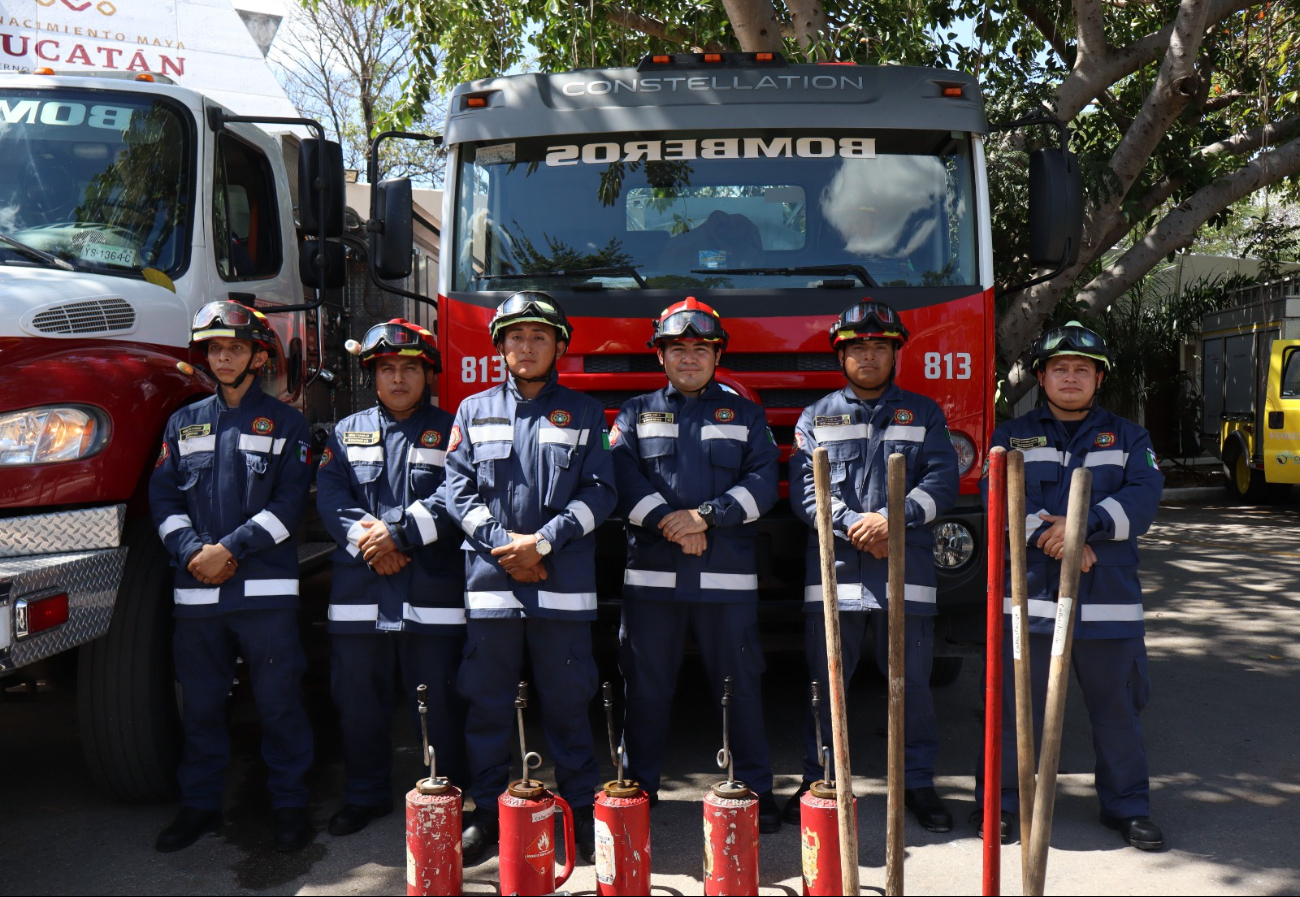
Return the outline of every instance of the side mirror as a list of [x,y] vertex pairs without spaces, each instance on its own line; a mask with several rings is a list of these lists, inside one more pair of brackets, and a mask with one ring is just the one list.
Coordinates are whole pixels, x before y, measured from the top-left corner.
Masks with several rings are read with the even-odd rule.
[[[311,288],[324,288],[329,289],[343,287],[346,282],[345,257],[345,247],[339,243],[327,241],[322,245],[317,239],[300,242],[299,273],[304,286]],[[325,264],[323,269],[317,266],[318,256],[323,256]]]
[[1043,148],[1030,153],[1028,228],[1030,241],[1030,262],[1033,267],[1057,269],[1075,264],[1078,258],[1083,226],[1083,203],[1081,178],[1077,158],[1073,153],[1057,148]]
[[397,280],[407,278],[412,272],[413,240],[413,206],[411,182],[407,177],[380,182],[376,188],[374,203],[374,217],[370,237],[370,250],[371,262],[378,277],[383,280]]
[[[343,234],[345,194],[342,147],[338,142],[311,138],[301,140],[299,152],[298,179],[298,194],[301,228],[311,234],[319,234],[320,220],[324,219],[325,237],[337,237]],[[323,201],[316,186],[316,178],[322,178],[325,186]]]

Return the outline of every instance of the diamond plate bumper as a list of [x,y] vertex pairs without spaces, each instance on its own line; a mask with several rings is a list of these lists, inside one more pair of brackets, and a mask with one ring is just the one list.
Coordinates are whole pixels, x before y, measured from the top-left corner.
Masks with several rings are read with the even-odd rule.
[[[0,559],[0,675],[61,652],[104,635],[108,630],[127,555],[126,547],[103,550]],[[64,624],[20,640],[15,637],[14,604],[18,599],[53,592],[66,592],[69,600],[69,620]]]
[[120,546],[126,505],[112,505],[89,509],[14,517],[0,519],[0,558],[21,558],[33,555],[45,555],[113,548]]

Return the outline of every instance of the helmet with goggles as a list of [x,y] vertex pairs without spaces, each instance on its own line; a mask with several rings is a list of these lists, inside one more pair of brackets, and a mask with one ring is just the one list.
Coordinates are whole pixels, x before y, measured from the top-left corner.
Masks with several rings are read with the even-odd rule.
[[696,339],[718,343],[718,348],[725,349],[729,341],[729,335],[723,327],[720,315],[708,305],[700,302],[692,296],[665,309],[658,318],[653,321],[653,335],[647,345],[651,348],[660,347],[662,343],[676,339]]
[[434,335],[429,331],[402,318],[395,318],[390,321],[372,326],[365,334],[358,353],[361,364],[368,367],[378,358],[391,356],[418,358],[430,365],[434,373],[440,373],[442,369],[441,359]]
[[262,312],[231,300],[209,302],[198,310],[192,322],[190,348],[198,349],[207,341],[218,338],[247,340],[264,349],[271,355],[275,354],[276,338],[267,318]]
[[1064,325],[1048,330],[1032,347],[1030,353],[1030,369],[1035,372],[1041,370],[1048,360],[1057,356],[1073,355],[1088,358],[1096,362],[1102,370],[1109,372],[1113,363],[1113,354],[1102,336],[1077,321],[1071,321]]
[[498,307],[490,323],[490,336],[494,346],[503,339],[503,331],[510,325],[527,322],[543,323],[555,328],[557,341],[570,342],[573,330],[562,309],[548,293],[537,291],[520,291],[509,297]]
[[859,302],[842,312],[830,328],[828,334],[832,350],[843,344],[861,339],[882,339],[895,340],[901,347],[909,338],[909,333],[896,311],[887,304],[867,299]]

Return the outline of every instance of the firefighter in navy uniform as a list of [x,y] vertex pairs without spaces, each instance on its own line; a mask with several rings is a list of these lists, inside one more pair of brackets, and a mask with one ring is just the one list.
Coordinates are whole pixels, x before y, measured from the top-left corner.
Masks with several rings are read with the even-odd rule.
[[[878,669],[888,672],[888,503],[887,458],[895,452],[906,457],[905,658],[905,804],[925,829],[941,833],[952,829],[952,817],[932,786],[939,733],[929,683],[933,657],[934,618],[937,611],[931,523],[952,506],[958,493],[957,460],[940,407],[928,397],[900,389],[893,381],[898,353],[910,336],[895,311],[884,303],[864,300],[844,311],[830,329],[830,344],[838,356],[848,384],[804,410],[796,428],[795,448],[790,461],[790,498],[793,511],[810,525],[805,592],[806,652],[811,678],[825,682],[828,676],[812,462],[812,450],[824,446],[829,452],[832,512],[845,680],[852,679],[870,628]],[[820,758],[816,754],[816,725],[830,733],[830,702],[822,702],[820,722],[809,712],[804,732],[805,752],[802,786],[785,807],[786,821],[799,821],[799,797],[821,776]]]
[[339,421],[328,442],[317,477],[317,504],[321,519],[337,543],[328,617],[332,648],[331,690],[341,718],[346,787],[344,806],[330,819],[329,832],[336,837],[353,833],[392,811],[390,730],[395,700],[394,675],[399,674],[418,735],[417,685],[428,685],[428,731],[440,774],[464,782],[462,739],[465,712],[454,683],[465,638],[464,561],[460,551],[461,533],[447,515],[442,488],[452,415],[432,404],[435,375],[442,369],[433,334],[400,318],[370,328],[360,344],[359,361],[372,375],[380,404]]
[[184,743],[178,775],[183,808],[157,839],[156,848],[163,853],[182,849],[221,825],[224,779],[230,753],[226,708],[238,656],[246,661],[262,728],[262,754],[268,768],[277,851],[301,850],[312,839],[304,777],[314,757],[312,735],[300,692],[305,665],[298,624],[299,579],[295,537],[308,497],[311,475],[308,425],[301,413],[261,392],[259,375],[276,343],[269,324],[260,312],[231,301],[208,303],[194,316],[190,348],[201,351],[219,386],[216,394],[177,411],[168,422],[160,455],[150,483],[151,512],[175,568],[174,661],[181,692]]
[[598,687],[598,673],[592,654],[591,622],[596,618],[595,529],[613,510],[616,496],[603,407],[595,400],[559,385],[554,363],[569,345],[573,330],[559,306],[546,293],[520,292],[501,303],[490,324],[490,338],[511,372],[508,382],[465,399],[456,413],[447,455],[447,510],[466,535],[468,638],[459,675],[460,692],[469,702],[466,735],[474,809],[463,832],[462,847],[465,860],[475,861],[498,835],[497,799],[508,783],[510,751],[516,732],[514,704],[527,650],[547,741],[561,794],[573,807],[579,852],[590,861],[594,853],[593,807],[598,775],[587,708]]
[[[1075,468],[1088,467],[1093,477],[1072,651],[1072,665],[1090,717],[1096,759],[1095,782],[1103,825],[1118,830],[1131,845],[1149,851],[1163,847],[1163,833],[1150,817],[1148,766],[1139,716],[1150,693],[1137,543],[1156,518],[1163,482],[1147,430],[1096,405],[1095,396],[1114,359],[1100,335],[1075,322],[1048,331],[1032,348],[1030,363],[1046,401],[1043,406],[995,429],[991,445],[1023,451],[1025,466],[1029,640],[1033,687],[1035,734],[1041,736],[1071,477]],[[1018,802],[1013,658],[1008,637],[1005,656],[1001,834],[1004,841],[1014,836]],[[982,783],[977,778],[977,799],[982,803]]]
[[664,389],[629,400],[620,411],[610,436],[622,516],[627,518],[628,553],[620,635],[620,663],[626,684],[627,706],[624,735],[629,770],[656,802],[672,700],[689,628],[695,634],[714,696],[721,700],[724,677],[735,677],[731,721],[737,775],[759,795],[760,830],[771,833],[780,828],[781,816],[771,791],[772,777],[761,703],[762,657],[757,618],[758,580],[754,522],[778,500],[778,453],[762,407],[721,387],[712,377],[729,338],[716,311],[691,297],[666,309],[654,323],[650,347],[655,348],[670,383]]

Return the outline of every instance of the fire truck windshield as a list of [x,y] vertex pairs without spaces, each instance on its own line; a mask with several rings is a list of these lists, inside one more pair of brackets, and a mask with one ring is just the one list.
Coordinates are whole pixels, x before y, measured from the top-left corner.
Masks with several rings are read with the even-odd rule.
[[603,134],[464,144],[458,148],[455,212],[457,254],[451,287],[456,291],[693,289],[736,290],[856,287],[961,286],[978,284],[971,142],[966,134],[946,131],[820,131],[816,133],[766,131]]
[[[0,89],[0,230],[25,246],[40,250],[80,269],[110,274],[137,275],[146,267],[177,275],[187,261],[193,201],[192,127],[187,124],[187,114],[169,101],[137,93],[59,89],[37,90]],[[0,245],[0,264],[33,264],[33,257],[11,246]]]

